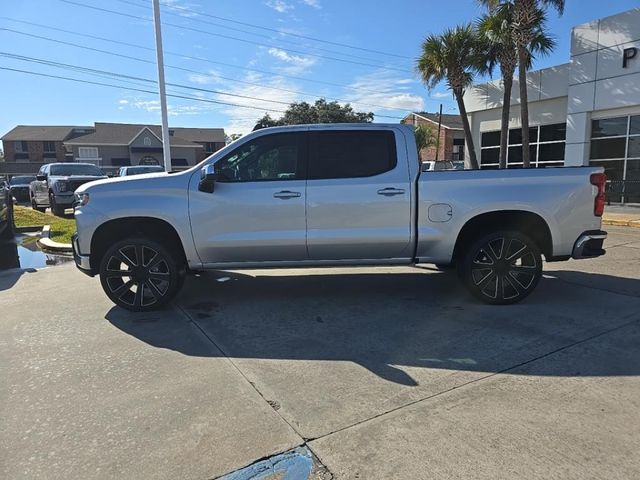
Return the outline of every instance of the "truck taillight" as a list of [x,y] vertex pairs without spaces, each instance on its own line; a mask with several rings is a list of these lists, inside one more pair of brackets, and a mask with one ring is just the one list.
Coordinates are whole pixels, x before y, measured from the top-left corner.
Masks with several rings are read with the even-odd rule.
[[594,215],[600,217],[603,215],[605,204],[605,193],[606,175],[603,173],[595,173],[590,176],[590,183],[597,187],[597,192],[596,196],[594,200]]

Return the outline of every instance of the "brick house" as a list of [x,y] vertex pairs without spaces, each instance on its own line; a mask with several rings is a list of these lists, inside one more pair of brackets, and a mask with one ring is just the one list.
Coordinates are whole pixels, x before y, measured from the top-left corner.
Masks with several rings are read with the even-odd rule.
[[[460,115],[454,114],[443,114],[440,135],[438,160],[459,161],[464,161],[465,141],[465,137],[462,122]],[[421,125],[425,125],[433,130],[434,136],[437,135],[439,119],[439,113],[417,112],[412,112],[405,116],[400,123],[417,126]],[[421,151],[420,156],[422,161],[427,161],[436,160],[436,147],[432,146]]]
[[[70,161],[95,163],[108,173],[113,173],[121,166],[144,164],[162,164],[163,160],[161,134],[161,126],[153,125],[109,123],[96,123],[92,126],[17,126],[1,138],[4,147],[5,161],[0,163],[0,175],[33,174],[45,163]],[[170,128],[172,165],[176,168],[186,168],[196,164],[225,145],[225,137],[224,130],[220,128]]]

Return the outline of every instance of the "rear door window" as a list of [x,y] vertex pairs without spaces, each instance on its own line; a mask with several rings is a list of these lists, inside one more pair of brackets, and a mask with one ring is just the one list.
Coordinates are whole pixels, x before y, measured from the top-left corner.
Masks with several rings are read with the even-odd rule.
[[376,176],[392,170],[396,167],[397,159],[394,132],[386,130],[337,130],[322,132],[312,132],[310,137],[309,152],[309,173],[308,177],[310,180],[367,177]]

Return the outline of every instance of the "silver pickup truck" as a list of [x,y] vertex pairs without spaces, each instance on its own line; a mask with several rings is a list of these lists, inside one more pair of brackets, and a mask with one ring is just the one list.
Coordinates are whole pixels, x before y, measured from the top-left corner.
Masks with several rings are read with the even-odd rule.
[[84,273],[100,276],[102,287],[115,304],[137,312],[160,307],[176,295],[187,272],[211,269],[369,265],[407,265],[430,262],[443,268],[455,267],[462,281],[478,299],[491,304],[507,304],[520,301],[533,291],[541,277],[543,255],[547,262],[601,256],[606,232],[601,231],[605,178],[602,168],[590,167],[538,169],[421,172],[412,128],[403,125],[365,124],[332,124],[272,128],[256,131],[218,151],[196,167],[176,174],[158,173],[85,183],[76,192],[78,205],[75,211],[77,230],[73,243],[76,264]]

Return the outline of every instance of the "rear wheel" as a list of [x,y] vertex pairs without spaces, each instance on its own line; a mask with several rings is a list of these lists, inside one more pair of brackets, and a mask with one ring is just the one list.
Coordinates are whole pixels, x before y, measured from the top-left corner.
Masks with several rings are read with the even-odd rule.
[[500,231],[483,236],[470,247],[459,265],[459,273],[467,288],[478,298],[487,304],[511,304],[519,302],[529,295],[536,287],[542,275],[542,261],[540,249],[530,238],[515,231]]
[[45,212],[46,209],[47,208],[38,206],[37,202],[36,202],[35,198],[32,197],[31,200],[31,205],[32,209],[41,212]]
[[184,275],[184,266],[178,263],[171,251],[161,244],[145,238],[130,238],[116,243],[108,249],[102,259],[100,267],[100,278],[103,289],[107,295],[116,305],[131,311],[147,311],[156,309],[168,303],[177,293],[181,287]]

